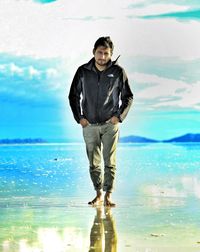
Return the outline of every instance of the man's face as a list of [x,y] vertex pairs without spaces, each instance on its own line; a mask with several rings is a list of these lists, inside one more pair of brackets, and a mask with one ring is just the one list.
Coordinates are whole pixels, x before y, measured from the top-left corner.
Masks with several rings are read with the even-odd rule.
[[96,51],[93,51],[94,56],[96,64],[100,66],[106,66],[108,62],[111,58],[112,54],[111,48],[106,48],[102,46],[98,46],[100,47],[97,47]]

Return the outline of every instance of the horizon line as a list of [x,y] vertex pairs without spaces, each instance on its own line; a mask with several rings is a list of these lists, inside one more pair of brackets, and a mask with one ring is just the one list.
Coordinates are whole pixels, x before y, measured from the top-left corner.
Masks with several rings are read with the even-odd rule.
[[[82,139],[70,138],[54,138],[56,139],[51,138],[33,137],[27,137],[21,138],[17,137],[15,138],[0,138],[0,143],[8,143],[13,141],[13,143],[18,141],[24,143],[35,143],[33,142],[40,143],[84,143],[84,140]],[[200,133],[185,133],[185,134],[174,137],[167,139],[163,139],[159,140],[152,138],[136,135],[130,135],[119,137],[119,142],[120,140],[120,139],[129,138],[131,137],[140,138],[153,141],[155,143],[160,143],[172,140],[174,139],[183,137],[189,135],[187,136],[194,135],[200,135]],[[187,140],[186,142],[188,142]]]

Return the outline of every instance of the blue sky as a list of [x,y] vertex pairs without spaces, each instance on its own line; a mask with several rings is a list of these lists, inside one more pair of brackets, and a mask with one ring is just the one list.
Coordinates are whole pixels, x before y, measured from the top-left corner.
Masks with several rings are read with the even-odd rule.
[[183,0],[171,1],[147,0],[102,1],[90,0],[86,1],[80,0],[75,1],[55,0],[23,0],[19,1],[4,0],[0,1],[0,23],[1,27],[0,40],[0,138],[33,137],[41,137],[54,140],[58,139],[75,138],[82,139],[82,132],[80,126],[74,120],[70,110],[67,97],[72,78],[78,66],[88,61],[92,56],[93,44],[99,36],[110,35],[114,41],[115,47],[113,59],[120,55],[119,64],[125,68],[135,96],[134,104],[128,116],[121,126],[121,136],[133,134],[158,139],[166,139],[190,132],[199,133],[200,117],[200,104],[199,100],[200,86],[200,1],[189,1]]

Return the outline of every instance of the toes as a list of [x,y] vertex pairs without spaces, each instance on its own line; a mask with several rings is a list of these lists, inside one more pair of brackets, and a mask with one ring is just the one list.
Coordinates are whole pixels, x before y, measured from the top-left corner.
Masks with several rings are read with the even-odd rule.
[[116,204],[110,201],[106,200],[104,203],[105,206],[110,207],[115,207],[116,205]]
[[87,203],[90,205],[93,205],[98,201],[94,199],[95,200],[93,200]]
[[87,203],[90,205],[93,205],[97,204],[102,203],[102,200],[101,199],[95,198],[95,199]]

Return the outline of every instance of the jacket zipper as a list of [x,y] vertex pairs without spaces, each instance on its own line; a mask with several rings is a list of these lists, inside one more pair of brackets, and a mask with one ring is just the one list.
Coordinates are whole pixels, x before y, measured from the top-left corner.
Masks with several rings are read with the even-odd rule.
[[99,73],[96,73],[98,78],[97,87],[97,98],[96,113],[97,117],[95,118],[97,118],[97,122],[100,122],[99,111],[98,113],[99,109],[98,111],[99,105],[99,91],[100,81],[102,77],[102,76],[107,69],[103,71],[99,77],[98,74]]
[[96,114],[97,122],[99,122],[99,118],[100,120],[98,111],[99,103],[99,92],[100,78],[98,78],[97,87],[97,97],[96,110]]

